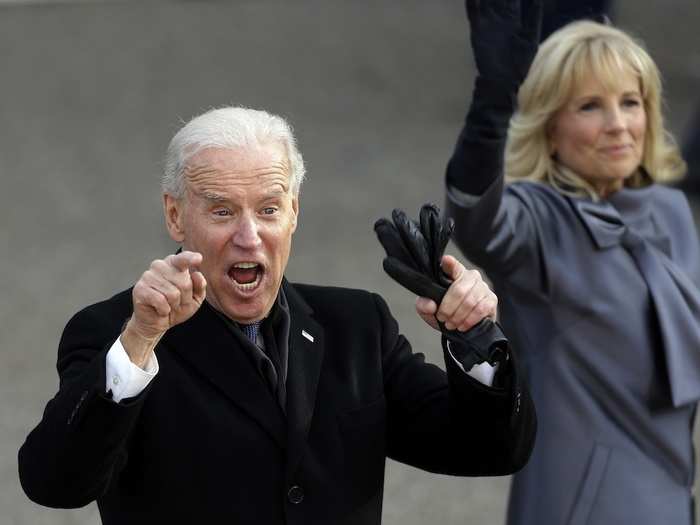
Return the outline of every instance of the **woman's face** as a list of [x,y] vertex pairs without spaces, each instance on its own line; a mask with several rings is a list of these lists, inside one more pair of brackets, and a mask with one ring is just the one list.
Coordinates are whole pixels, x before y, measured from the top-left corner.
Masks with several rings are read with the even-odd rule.
[[550,152],[556,155],[558,162],[574,171],[592,185],[603,198],[622,187],[625,179],[635,173],[642,161],[646,124],[646,113],[640,89],[638,77],[631,72],[622,73],[614,89],[607,88],[592,76],[577,86],[571,98],[554,116],[548,129]]

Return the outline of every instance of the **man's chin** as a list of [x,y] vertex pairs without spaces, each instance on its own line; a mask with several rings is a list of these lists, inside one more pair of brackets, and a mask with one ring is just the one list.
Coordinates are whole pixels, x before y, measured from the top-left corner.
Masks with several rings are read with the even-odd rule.
[[255,298],[251,301],[237,302],[234,304],[226,304],[222,311],[227,317],[238,323],[245,324],[249,324],[264,319],[269,313],[270,307],[259,298]]

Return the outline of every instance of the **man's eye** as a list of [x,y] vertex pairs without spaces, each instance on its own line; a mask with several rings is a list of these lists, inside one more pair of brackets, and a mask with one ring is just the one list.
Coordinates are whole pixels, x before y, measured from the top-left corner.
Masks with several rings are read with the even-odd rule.
[[264,209],[263,207],[262,213],[265,215],[272,215],[276,213],[277,212],[277,208],[273,207],[265,207]]
[[218,210],[214,210],[213,213],[214,215],[222,217],[230,215],[230,211],[226,209],[216,209]]

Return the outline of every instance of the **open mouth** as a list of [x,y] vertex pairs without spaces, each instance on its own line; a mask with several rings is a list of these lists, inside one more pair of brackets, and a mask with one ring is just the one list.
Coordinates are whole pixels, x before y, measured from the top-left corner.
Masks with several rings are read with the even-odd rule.
[[261,265],[253,262],[240,262],[240,263],[233,264],[229,270],[228,275],[239,289],[247,291],[255,289],[260,282],[263,274],[263,269]]

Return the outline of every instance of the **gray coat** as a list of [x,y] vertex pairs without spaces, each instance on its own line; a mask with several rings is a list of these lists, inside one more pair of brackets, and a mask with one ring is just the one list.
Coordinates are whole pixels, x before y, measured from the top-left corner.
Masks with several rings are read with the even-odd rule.
[[547,185],[520,181],[504,189],[501,177],[479,198],[448,188],[447,211],[456,221],[455,241],[469,259],[484,269],[498,293],[502,323],[524,362],[540,423],[536,445],[530,463],[513,479],[507,523],[514,525],[691,524],[693,519],[691,490],[694,474],[692,428],[700,387],[700,260],[698,239],[687,202],[681,192],[656,185],[640,189],[623,189],[600,203],[564,196]]

